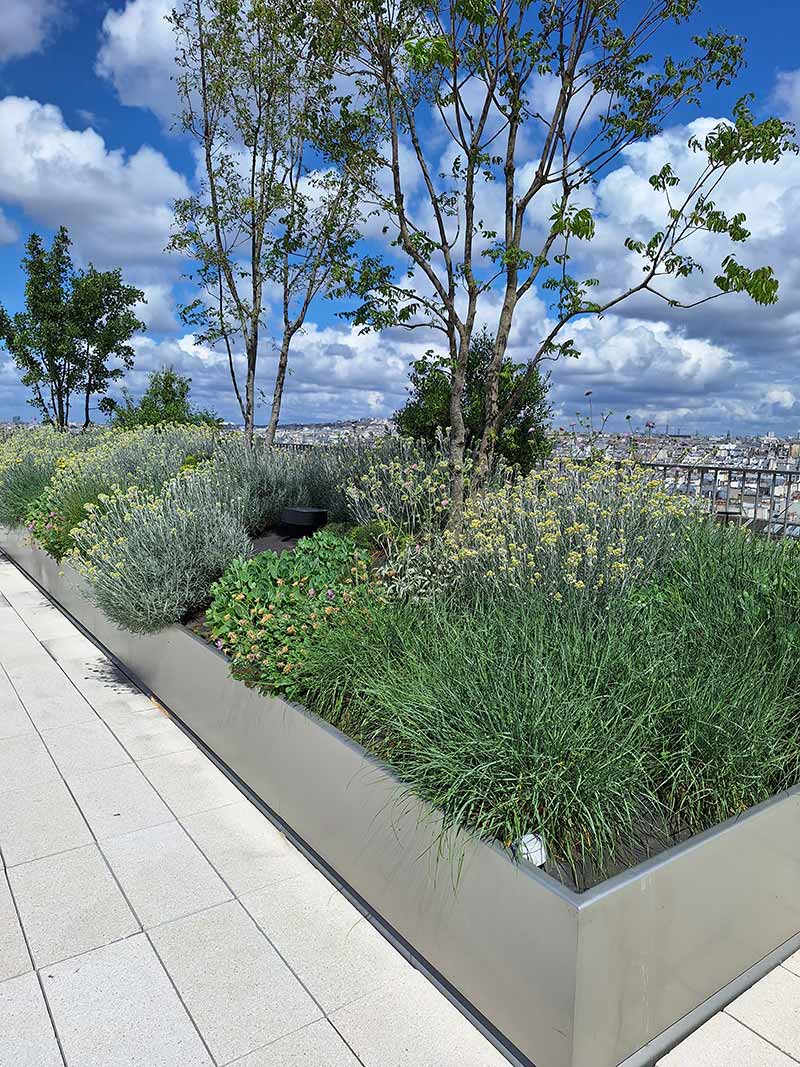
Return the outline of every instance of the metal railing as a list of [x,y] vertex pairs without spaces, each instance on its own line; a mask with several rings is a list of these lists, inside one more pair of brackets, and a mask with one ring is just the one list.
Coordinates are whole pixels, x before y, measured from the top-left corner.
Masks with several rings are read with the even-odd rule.
[[800,537],[800,470],[772,469],[649,462],[640,462],[640,466],[662,472],[665,484],[672,492],[683,492],[706,504],[708,511],[720,521],[750,526],[755,530],[776,537]]

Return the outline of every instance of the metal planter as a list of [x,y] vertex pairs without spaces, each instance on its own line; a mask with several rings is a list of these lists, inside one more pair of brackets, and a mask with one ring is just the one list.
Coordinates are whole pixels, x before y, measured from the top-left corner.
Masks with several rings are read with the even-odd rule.
[[180,625],[144,638],[118,629],[82,593],[81,579],[31,544],[24,532],[0,530],[0,548],[139,680],[260,800],[271,816],[401,949],[407,953],[514,1061],[545,1067],[634,1067],[649,1064],[800,946],[800,789],[793,790],[578,896],[534,868],[516,866],[502,850],[465,838],[449,841],[450,852],[462,858],[457,877],[449,854],[439,854],[436,812],[403,791],[397,780],[360,747],[307,710],[278,699],[266,699],[229,678],[226,659]]

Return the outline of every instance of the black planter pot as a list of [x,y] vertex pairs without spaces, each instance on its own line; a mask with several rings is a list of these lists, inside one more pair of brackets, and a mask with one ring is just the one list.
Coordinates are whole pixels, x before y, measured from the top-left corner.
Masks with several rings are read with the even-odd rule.
[[309,536],[328,523],[328,513],[326,509],[310,507],[293,507],[282,510],[280,517],[280,527],[291,535],[296,537]]

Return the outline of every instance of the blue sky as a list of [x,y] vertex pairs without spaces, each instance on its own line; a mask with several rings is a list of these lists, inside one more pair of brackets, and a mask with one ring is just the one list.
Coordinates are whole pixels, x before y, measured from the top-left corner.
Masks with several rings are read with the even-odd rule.
[[[131,0],[110,4],[88,0],[5,0],[0,45],[0,302],[11,311],[20,305],[23,279],[19,267],[23,243],[32,229],[48,235],[61,221],[69,227],[77,260],[104,268],[122,265],[125,277],[148,291],[148,333],[139,340],[137,364],[129,385],[140,391],[148,371],[169,362],[192,376],[198,401],[232,418],[234,409],[222,357],[196,346],[176,315],[182,293],[181,266],[162,252],[169,232],[170,204],[195,180],[191,145],[171,132],[170,35],[163,21],[167,0]],[[640,425],[648,418],[685,429],[795,432],[800,430],[800,266],[792,233],[800,204],[800,164],[793,160],[765,176],[744,177],[731,192],[733,204],[745,203],[756,218],[759,254],[774,265],[783,284],[779,308],[764,313],[743,301],[711,304],[709,311],[664,317],[663,308],[642,305],[579,330],[583,358],[554,368],[552,394],[559,422],[571,421],[590,387],[596,409],[613,410],[620,422],[628,412]],[[748,37],[748,66],[736,86],[708,96],[700,112],[678,113],[667,138],[626,159],[599,191],[610,233],[623,236],[637,188],[666,150],[684,145],[690,131],[683,124],[701,117],[723,118],[742,92],[755,92],[759,111],[800,119],[800,80],[796,44],[800,30],[800,5],[781,0],[760,6],[738,0],[707,0],[691,29],[722,28]],[[284,421],[388,414],[403,402],[407,363],[428,346],[396,330],[381,337],[356,335],[328,303],[319,303],[296,345],[284,408]],[[0,418],[33,416],[13,368],[0,354]],[[529,309],[521,309],[512,350],[522,356],[542,325],[543,304],[534,298]],[[271,389],[272,356],[267,338],[259,384]],[[613,271],[615,260],[606,258],[602,266]]]

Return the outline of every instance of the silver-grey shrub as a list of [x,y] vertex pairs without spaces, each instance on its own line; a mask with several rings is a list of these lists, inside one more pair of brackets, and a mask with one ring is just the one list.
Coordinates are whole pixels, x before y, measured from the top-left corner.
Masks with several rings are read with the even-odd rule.
[[119,627],[141,633],[152,632],[183,619],[206,603],[210,587],[234,558],[247,555],[252,547],[245,523],[243,497],[235,491],[230,469],[224,470],[213,461],[199,469],[184,472],[165,486],[160,494],[134,487],[103,495],[96,506],[90,505],[85,519],[73,531],[74,549],[69,558],[88,581],[91,597]]
[[278,521],[281,511],[288,506],[314,504],[304,472],[304,455],[286,450],[268,447],[257,439],[250,448],[241,432],[234,432],[223,436],[216,445],[213,461],[220,484],[226,486],[225,493],[240,497],[244,524],[251,536],[262,533]]
[[184,466],[196,464],[211,456],[217,431],[207,426],[164,425],[129,431],[116,431],[104,434],[95,446],[57,465],[52,477],[30,513],[33,534],[45,550],[59,559],[73,546],[71,531],[83,518],[85,504],[97,502],[101,495],[135,486],[143,490],[157,491]]

